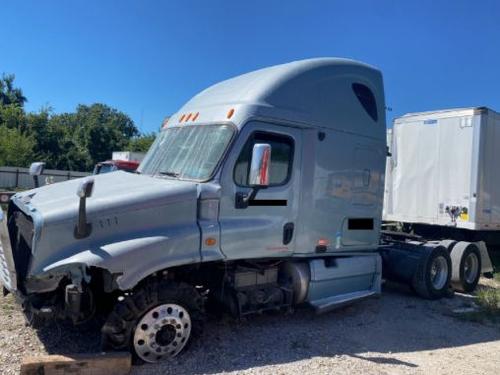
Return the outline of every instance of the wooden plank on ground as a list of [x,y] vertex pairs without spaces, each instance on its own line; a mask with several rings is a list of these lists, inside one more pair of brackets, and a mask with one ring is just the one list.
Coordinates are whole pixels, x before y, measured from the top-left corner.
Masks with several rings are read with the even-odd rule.
[[113,352],[111,353],[89,354],[63,355],[52,355],[25,357],[21,365],[20,375],[25,375],[118,375],[129,374],[131,369],[131,355],[127,352]]

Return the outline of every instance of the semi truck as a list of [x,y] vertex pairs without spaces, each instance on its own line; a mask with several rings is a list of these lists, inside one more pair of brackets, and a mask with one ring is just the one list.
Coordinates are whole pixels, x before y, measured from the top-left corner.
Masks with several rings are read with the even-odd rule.
[[289,310],[304,304],[322,313],[381,293],[382,277],[407,283],[422,297],[434,299],[449,295],[452,271],[458,267],[443,242],[395,235],[381,231],[387,146],[383,80],[380,70],[363,63],[339,58],[316,58],[265,68],[218,83],[197,94],[168,120],[135,174],[119,171],[47,186],[14,195],[1,219],[0,277],[6,293],[14,293],[31,321],[44,317],[70,319],[76,324],[89,320],[95,313],[108,316],[101,330],[104,349],[131,351],[137,361],[155,362],[177,356],[202,330],[206,310],[216,305],[238,318],[270,310]]
[[119,170],[130,172],[135,172],[141,163],[135,161],[117,160],[108,160],[106,161],[100,162],[95,165],[93,172],[94,175],[112,172]]
[[135,172],[138,167],[143,159],[145,154],[141,152],[117,151],[112,153],[112,158],[113,159],[97,163],[94,168],[93,175],[107,173],[119,170],[130,172]]

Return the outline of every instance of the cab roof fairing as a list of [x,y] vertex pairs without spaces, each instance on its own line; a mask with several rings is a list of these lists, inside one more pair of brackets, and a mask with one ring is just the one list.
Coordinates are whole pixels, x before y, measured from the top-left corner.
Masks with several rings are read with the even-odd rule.
[[[352,60],[336,58],[316,58],[284,64],[262,69],[220,82],[200,92],[190,100],[175,114],[171,117],[167,127],[184,126],[231,121],[240,129],[251,118],[267,118],[298,123],[306,125],[355,133],[385,140],[385,108],[382,73],[374,67]],[[378,120],[376,124],[364,110],[355,95],[351,86],[355,82],[368,86],[374,94],[377,104]],[[183,114],[199,113],[199,117],[194,121],[179,122]],[[229,120],[226,115],[230,109],[234,109],[234,114]],[[353,114],[357,114],[356,118],[353,122]]]

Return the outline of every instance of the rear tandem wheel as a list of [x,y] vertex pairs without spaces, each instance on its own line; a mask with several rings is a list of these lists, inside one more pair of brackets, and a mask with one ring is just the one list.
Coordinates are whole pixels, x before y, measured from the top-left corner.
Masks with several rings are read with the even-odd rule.
[[420,296],[427,299],[438,299],[448,295],[452,268],[451,263],[451,259],[449,254],[445,247],[438,245],[430,248],[429,251],[422,256],[417,267],[415,274],[413,275],[412,286],[416,293]]
[[452,262],[452,268],[451,283],[454,289],[461,292],[472,292],[476,287],[479,281],[481,274],[481,255],[479,249],[476,244],[468,242],[462,241],[456,244],[452,249],[450,254]]

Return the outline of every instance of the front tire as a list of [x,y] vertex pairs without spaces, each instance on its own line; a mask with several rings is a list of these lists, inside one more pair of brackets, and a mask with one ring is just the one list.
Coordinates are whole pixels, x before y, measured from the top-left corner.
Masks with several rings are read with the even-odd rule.
[[130,350],[134,356],[134,362],[138,363],[147,362],[153,363],[174,357],[183,351],[193,338],[201,334],[203,326],[203,299],[193,286],[183,283],[162,281],[146,283],[117,303],[102,329],[103,345],[105,349],[118,350]]

